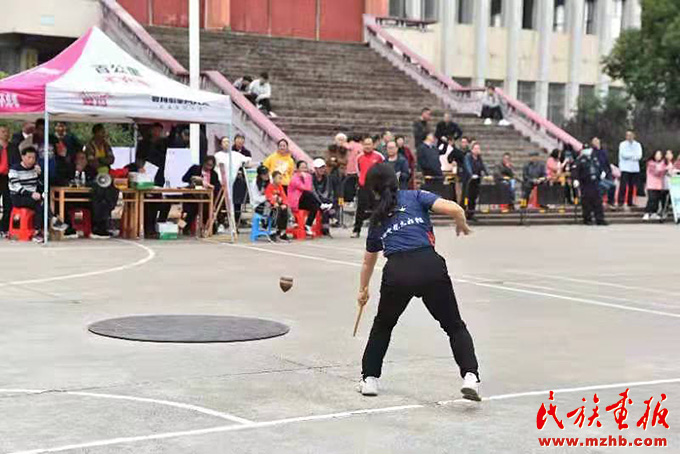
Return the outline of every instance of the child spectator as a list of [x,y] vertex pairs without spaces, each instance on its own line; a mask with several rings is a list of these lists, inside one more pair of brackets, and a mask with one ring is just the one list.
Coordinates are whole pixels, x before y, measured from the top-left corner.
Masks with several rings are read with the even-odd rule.
[[664,181],[668,168],[664,158],[664,154],[661,150],[657,150],[647,162],[647,185],[646,183],[648,199],[643,218],[644,221],[653,220],[659,220],[660,216],[658,212],[664,188]]
[[277,230],[275,235],[270,238],[274,241],[281,239],[285,241],[289,239],[286,233],[286,230],[288,222],[288,201],[285,189],[282,183],[283,177],[279,171],[274,171],[271,176],[272,182],[266,186],[265,193],[266,198],[272,208],[272,216],[276,221],[276,226]]

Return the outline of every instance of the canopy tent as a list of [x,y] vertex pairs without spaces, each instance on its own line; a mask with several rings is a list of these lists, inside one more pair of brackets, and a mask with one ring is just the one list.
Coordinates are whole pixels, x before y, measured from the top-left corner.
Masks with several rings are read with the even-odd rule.
[[[45,150],[48,150],[49,120],[99,122],[119,122],[168,121],[174,122],[231,124],[231,99],[227,96],[194,89],[152,70],[139,62],[122,49],[97,27],[92,27],[87,33],[53,59],[39,66],[10,77],[0,80],[0,119],[34,119],[45,116]],[[48,153],[45,153],[44,175],[46,194],[48,190]],[[45,238],[47,238],[47,201],[45,201]]]

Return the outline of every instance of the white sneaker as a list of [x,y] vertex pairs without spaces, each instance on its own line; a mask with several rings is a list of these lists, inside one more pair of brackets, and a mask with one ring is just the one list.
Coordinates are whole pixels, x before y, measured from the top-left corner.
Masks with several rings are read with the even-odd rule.
[[660,220],[661,218],[661,216],[657,213],[653,213],[651,216],[651,220]]
[[269,112],[269,117],[272,118],[278,118],[278,115],[272,111]]
[[463,381],[463,385],[461,389],[462,394],[464,399],[475,401],[482,401],[479,391],[480,382],[475,374],[468,372],[465,376]]
[[490,118],[486,118],[488,119],[485,119],[484,124],[485,125],[487,126],[492,125],[492,120]]
[[503,119],[499,121],[498,125],[501,126],[509,126],[510,124],[507,120]]
[[643,216],[642,220],[645,221],[649,221],[650,219],[650,215],[649,213],[645,213]]
[[52,229],[58,231],[62,232],[66,230],[68,227],[65,223],[55,216],[56,217],[53,217],[51,221]]
[[330,203],[321,204],[321,206],[320,207],[322,211],[326,211],[331,209],[334,206]]
[[311,227],[307,225],[305,225],[305,231],[307,236],[313,237],[314,235],[314,233]]
[[359,382],[357,389],[358,392],[365,396],[377,396],[379,387],[378,382],[378,378],[374,377],[366,377]]

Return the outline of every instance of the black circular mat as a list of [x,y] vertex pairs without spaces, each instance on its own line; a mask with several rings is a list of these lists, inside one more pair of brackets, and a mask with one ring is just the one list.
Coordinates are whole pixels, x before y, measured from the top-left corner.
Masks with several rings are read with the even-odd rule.
[[226,342],[240,342],[264,339],[280,336],[289,332],[289,326],[280,323],[263,319],[227,316],[185,315],[152,315],[148,316],[134,316],[104,320],[95,323],[89,326],[89,331],[102,336],[130,340],[148,342],[203,343]]

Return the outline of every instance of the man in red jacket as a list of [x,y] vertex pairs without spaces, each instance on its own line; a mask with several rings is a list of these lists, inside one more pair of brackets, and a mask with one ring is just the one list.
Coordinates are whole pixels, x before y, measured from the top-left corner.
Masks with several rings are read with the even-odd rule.
[[372,196],[369,190],[365,188],[366,174],[372,166],[385,160],[382,155],[374,150],[374,143],[372,137],[368,136],[362,141],[363,149],[363,153],[358,157],[357,161],[359,173],[359,186],[357,207],[352,238],[358,238],[364,221],[370,217],[367,211],[370,205]]

